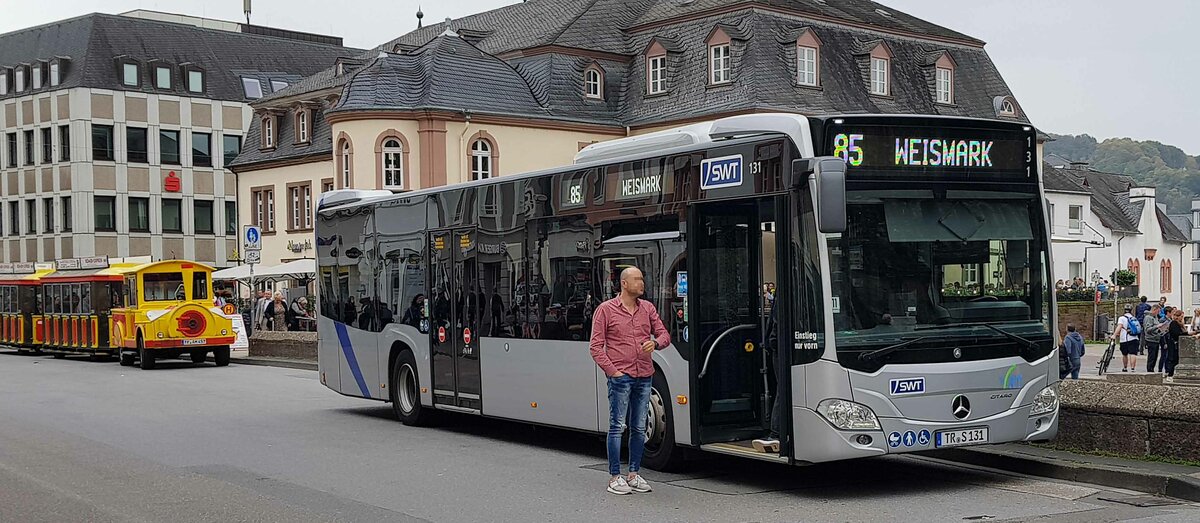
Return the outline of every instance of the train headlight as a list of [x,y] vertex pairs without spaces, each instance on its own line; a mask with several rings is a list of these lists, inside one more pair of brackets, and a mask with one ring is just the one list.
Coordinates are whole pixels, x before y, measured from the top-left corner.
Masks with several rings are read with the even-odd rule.
[[221,335],[227,335],[227,329],[222,329],[221,331]]
[[157,332],[157,338],[161,339],[164,338],[164,334],[162,331],[158,331],[160,332]]
[[1035,416],[1045,414],[1055,411],[1058,407],[1058,395],[1054,385],[1042,389],[1035,397],[1029,416]]
[[826,399],[818,405],[817,412],[833,425],[842,430],[881,430],[880,425],[876,416],[870,408],[862,404],[840,399]]

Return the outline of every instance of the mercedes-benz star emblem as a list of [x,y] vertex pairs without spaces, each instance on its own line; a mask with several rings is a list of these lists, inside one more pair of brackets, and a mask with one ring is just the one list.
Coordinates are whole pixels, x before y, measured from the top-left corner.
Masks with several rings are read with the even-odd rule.
[[967,397],[958,394],[952,401],[952,412],[955,418],[960,419],[966,419],[970,414],[970,403]]
[[962,353],[961,348],[955,348],[953,351],[953,355],[955,359],[959,359],[962,357]]

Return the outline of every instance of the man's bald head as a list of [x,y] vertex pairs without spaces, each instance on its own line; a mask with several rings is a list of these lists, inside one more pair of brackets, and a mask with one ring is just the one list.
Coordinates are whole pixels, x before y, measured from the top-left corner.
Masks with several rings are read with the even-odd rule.
[[635,299],[643,295],[645,288],[644,277],[642,271],[636,267],[631,266],[621,270],[620,277],[621,294]]

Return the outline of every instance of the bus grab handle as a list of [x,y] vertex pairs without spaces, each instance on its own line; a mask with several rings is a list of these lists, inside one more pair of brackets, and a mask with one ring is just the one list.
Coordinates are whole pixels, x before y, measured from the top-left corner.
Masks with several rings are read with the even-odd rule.
[[720,334],[713,343],[706,354],[702,367],[698,375],[698,378],[703,378],[706,373],[707,367],[714,349],[718,346],[721,340],[728,335],[736,331],[756,328],[759,326],[752,324],[744,324],[729,328]]

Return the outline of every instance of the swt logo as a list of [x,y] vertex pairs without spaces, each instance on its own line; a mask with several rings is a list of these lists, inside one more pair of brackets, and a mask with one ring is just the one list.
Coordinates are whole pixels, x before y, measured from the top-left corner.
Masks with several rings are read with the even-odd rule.
[[735,155],[725,157],[703,160],[701,167],[701,188],[705,190],[741,186],[743,180],[742,155]]
[[894,379],[890,380],[890,387],[891,395],[895,396],[900,395],[917,394],[925,392],[925,378],[920,377],[910,378]]

